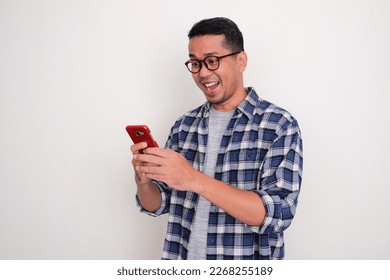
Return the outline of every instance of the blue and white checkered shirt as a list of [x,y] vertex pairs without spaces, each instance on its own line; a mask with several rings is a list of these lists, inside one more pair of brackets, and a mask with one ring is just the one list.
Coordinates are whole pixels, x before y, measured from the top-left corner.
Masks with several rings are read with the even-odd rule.
[[[260,196],[266,210],[266,216],[262,226],[252,226],[244,224],[216,206],[212,204],[209,215],[207,242],[207,259],[284,259],[284,242],[283,235],[284,231],[291,223],[296,210],[302,177],[303,159],[301,134],[296,120],[286,111],[264,100],[260,99],[253,88],[247,88],[248,95],[235,111],[223,136],[217,160],[215,178],[239,189],[255,192]],[[162,259],[186,259],[191,226],[194,219],[198,198],[198,194],[187,191],[178,191],[161,182],[155,182],[162,194],[162,206],[153,213],[143,210],[137,198],[138,205],[142,211],[154,216],[169,213],[168,227],[163,250]],[[207,102],[201,106],[187,113],[176,121],[165,146],[182,154],[192,165],[196,170],[201,170],[205,160],[205,154],[207,145],[208,123],[210,104]]]

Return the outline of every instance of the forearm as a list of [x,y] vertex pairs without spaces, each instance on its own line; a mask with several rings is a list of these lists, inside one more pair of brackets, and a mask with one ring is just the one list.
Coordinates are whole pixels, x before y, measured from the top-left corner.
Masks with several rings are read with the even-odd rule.
[[253,192],[245,190],[240,190],[225,183],[198,172],[196,176],[196,180],[194,180],[192,186],[193,190],[237,219],[248,225],[255,226],[259,226],[262,224],[266,214],[266,210],[260,197]]
[[160,206],[162,200],[160,191],[158,187],[152,182],[148,182],[148,183],[141,184],[137,183],[137,195],[142,206],[145,210],[152,212],[156,211]]
[[[260,226],[264,219],[266,211],[261,198],[252,191],[241,190],[206,175],[193,168],[182,155],[170,150],[155,148],[148,148],[147,153],[134,155],[134,158],[142,162],[147,162],[148,165],[136,166],[136,171],[145,178],[153,179],[159,181],[164,182],[171,187],[178,190],[188,191],[192,191],[199,194],[237,219],[246,224],[254,226]],[[159,200],[154,199],[150,206],[156,210],[161,203],[161,196],[159,193]],[[152,194],[152,191],[148,189]]]

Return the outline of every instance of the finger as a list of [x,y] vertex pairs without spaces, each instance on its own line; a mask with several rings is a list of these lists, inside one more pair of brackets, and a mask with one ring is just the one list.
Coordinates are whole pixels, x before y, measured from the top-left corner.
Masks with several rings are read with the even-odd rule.
[[[133,158],[134,160],[147,164],[144,164],[142,165],[158,166],[162,165],[165,159],[161,157],[154,155],[155,154],[137,153],[139,154],[134,154]],[[148,152],[149,150],[151,148],[148,148]]]
[[155,165],[154,166],[150,165],[143,165],[141,166],[136,166],[136,172],[140,173],[143,177],[152,178],[159,175],[163,175],[163,173],[160,167]]
[[142,142],[134,144],[130,147],[130,149],[133,154],[135,154],[139,153],[147,147],[147,143],[145,142]]
[[136,168],[136,166],[162,166],[157,164],[136,160],[132,160],[132,163],[135,170]]
[[168,158],[169,156],[173,151],[169,150],[170,149],[165,149],[157,147],[148,147],[143,150],[144,155],[145,154],[147,154],[156,156],[164,158]]

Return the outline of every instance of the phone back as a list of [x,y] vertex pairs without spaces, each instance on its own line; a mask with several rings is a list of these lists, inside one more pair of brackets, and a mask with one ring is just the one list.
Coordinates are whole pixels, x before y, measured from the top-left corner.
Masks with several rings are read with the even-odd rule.
[[158,147],[158,145],[156,141],[152,137],[150,129],[145,125],[129,125],[125,127],[129,135],[134,143],[147,142],[149,148],[150,147]]

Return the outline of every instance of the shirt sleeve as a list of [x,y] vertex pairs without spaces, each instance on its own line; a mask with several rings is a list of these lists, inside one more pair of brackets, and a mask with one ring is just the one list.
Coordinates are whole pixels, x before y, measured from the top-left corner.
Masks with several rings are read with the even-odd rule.
[[266,215],[263,224],[259,227],[251,227],[252,230],[260,234],[264,234],[274,232],[281,232],[289,227],[295,214],[298,201],[298,197],[302,180],[303,164],[303,158],[302,137],[297,123],[294,119],[287,127],[275,140],[268,151],[264,161],[263,167],[261,170],[261,184],[259,190],[254,190],[261,198],[266,210]]
[[160,191],[162,200],[161,204],[159,208],[152,212],[147,210],[143,208],[138,197],[138,195],[136,195],[136,202],[137,206],[140,210],[140,212],[145,213],[151,216],[156,217],[158,216],[169,212],[169,209],[171,190],[166,184],[157,181],[153,181],[153,183],[157,186]]

